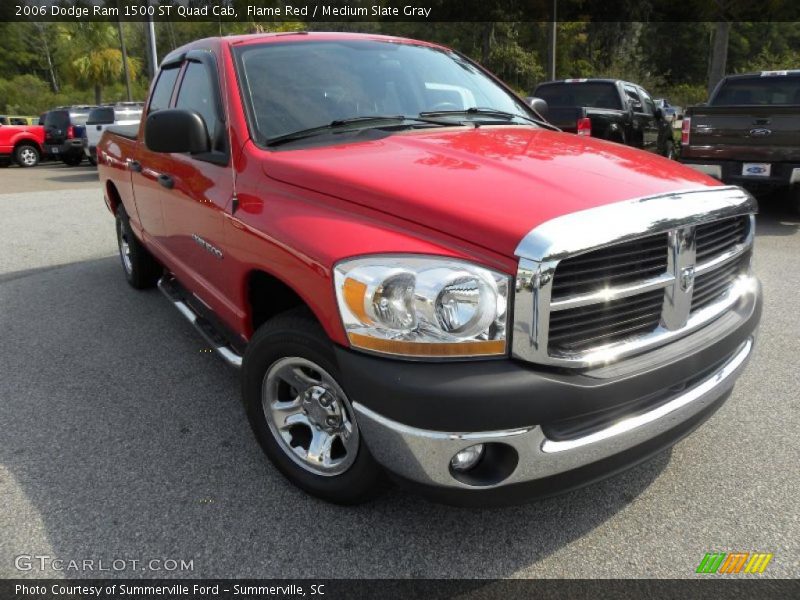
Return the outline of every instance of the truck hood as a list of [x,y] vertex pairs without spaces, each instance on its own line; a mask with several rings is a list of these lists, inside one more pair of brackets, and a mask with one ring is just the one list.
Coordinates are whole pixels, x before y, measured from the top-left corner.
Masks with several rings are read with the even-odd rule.
[[526,126],[484,126],[412,131],[373,138],[320,147],[288,148],[273,152],[264,163],[265,174],[277,180],[349,201],[428,227],[510,257],[520,241],[535,226],[562,215],[618,201],[705,186],[721,185],[715,180],[662,157],[609,142]]

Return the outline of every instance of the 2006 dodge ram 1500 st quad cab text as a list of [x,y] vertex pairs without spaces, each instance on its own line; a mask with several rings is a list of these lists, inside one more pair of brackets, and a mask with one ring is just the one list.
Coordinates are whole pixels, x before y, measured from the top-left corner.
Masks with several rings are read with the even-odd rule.
[[689,433],[723,403],[751,353],[761,308],[760,287],[750,270],[756,204],[748,193],[661,157],[612,143],[558,132],[492,75],[456,52],[428,43],[369,35],[296,33],[206,39],[174,51],[163,60],[139,129],[109,128],[98,145],[98,160],[107,206],[115,215],[122,267],[133,288],[157,285],[228,363],[241,367],[242,400],[255,435],[275,466],[302,489],[333,502],[352,503],[369,498],[388,472],[395,479],[454,503],[506,503],[572,488],[640,462]]

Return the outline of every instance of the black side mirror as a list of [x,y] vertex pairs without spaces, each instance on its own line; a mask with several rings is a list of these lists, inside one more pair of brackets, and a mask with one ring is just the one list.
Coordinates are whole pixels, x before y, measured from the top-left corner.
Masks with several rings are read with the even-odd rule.
[[643,108],[643,106],[641,102],[636,101],[632,101],[631,104],[631,108],[636,112],[642,112]]
[[146,120],[144,134],[146,147],[155,152],[170,153],[202,153],[210,151],[210,141],[206,125],[202,117],[195,111],[180,109],[163,109],[149,114]]
[[654,114],[656,118],[660,120],[664,118],[664,113],[662,109],[658,107],[655,108],[655,112]]
[[541,117],[546,118],[548,111],[548,105],[546,101],[541,98],[535,97],[526,97],[525,100],[526,104],[541,116]]

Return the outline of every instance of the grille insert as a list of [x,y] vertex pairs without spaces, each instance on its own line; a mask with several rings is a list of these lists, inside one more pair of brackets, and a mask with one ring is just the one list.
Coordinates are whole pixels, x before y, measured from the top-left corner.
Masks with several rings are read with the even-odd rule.
[[750,259],[750,252],[712,271],[698,275],[695,281],[691,307],[693,313],[715,302],[727,291],[734,280],[738,275],[745,271]]
[[698,226],[696,230],[696,263],[700,264],[731,250],[738,244],[743,243],[747,237],[749,225],[749,216],[742,216],[713,222]]
[[659,324],[664,298],[664,289],[659,289],[647,293],[603,303],[559,311],[550,314],[549,347],[551,352],[570,353],[584,351],[634,335],[652,332]]
[[552,299],[557,300],[580,294],[590,293],[610,287],[628,284],[659,276],[665,272],[667,267],[667,234],[660,234],[603,248],[562,260],[558,265],[553,279]]

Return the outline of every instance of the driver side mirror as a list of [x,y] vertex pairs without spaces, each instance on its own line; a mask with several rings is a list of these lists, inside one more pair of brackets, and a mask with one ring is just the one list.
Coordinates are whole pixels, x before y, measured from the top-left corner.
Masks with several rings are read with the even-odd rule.
[[180,109],[162,109],[148,115],[145,123],[144,138],[146,147],[154,152],[169,153],[202,153],[210,151],[210,141],[206,125],[202,117],[195,111]]
[[636,112],[642,112],[643,110],[643,106],[641,102],[637,101],[632,101],[631,104],[631,108]]
[[525,103],[543,118],[546,118],[548,111],[548,105],[546,101],[541,98],[535,97],[525,97]]
[[656,106],[655,111],[655,117],[660,120],[664,118],[664,113],[662,109]]

